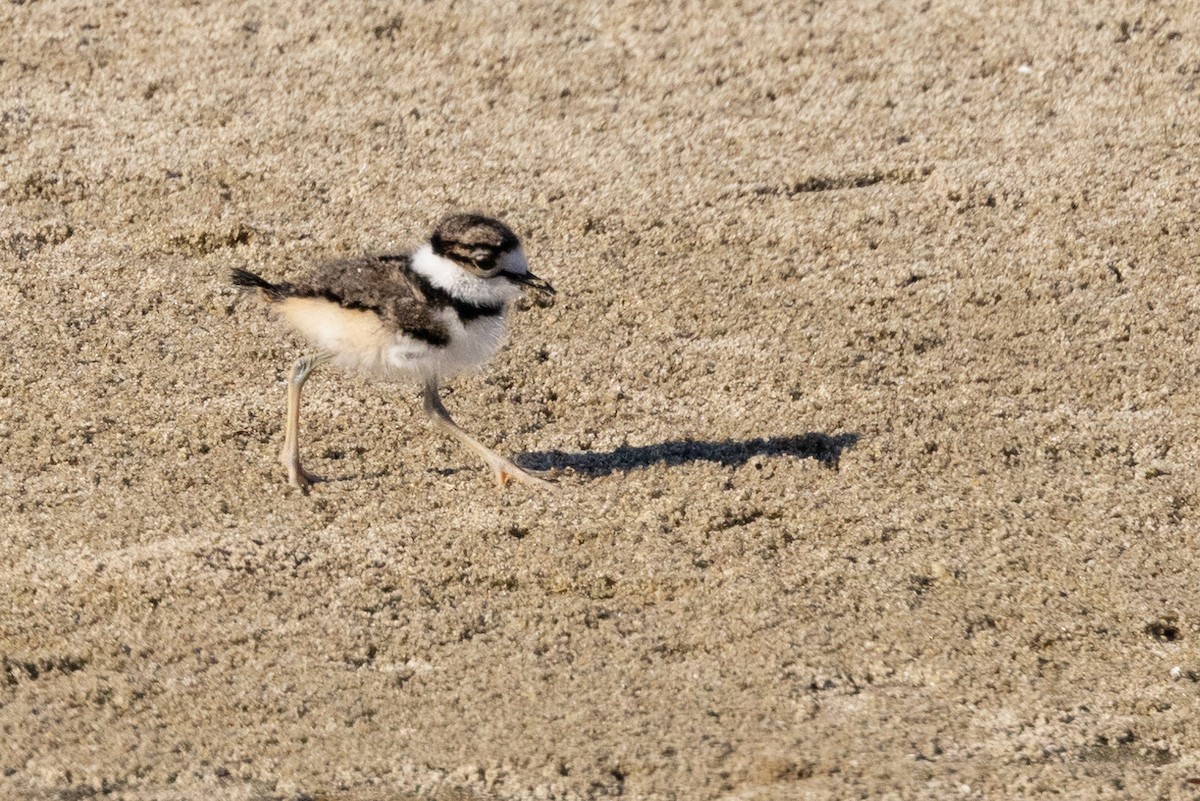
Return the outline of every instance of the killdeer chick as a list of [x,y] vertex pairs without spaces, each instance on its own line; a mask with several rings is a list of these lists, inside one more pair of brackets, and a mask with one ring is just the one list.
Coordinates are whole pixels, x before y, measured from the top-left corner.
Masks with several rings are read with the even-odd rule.
[[423,386],[424,409],[434,423],[484,459],[501,487],[511,479],[539,486],[549,483],[484,446],[454,422],[438,394],[441,381],[485,363],[504,343],[507,309],[526,287],[553,294],[552,285],[530,272],[517,236],[503,222],[473,214],[456,214],[439,221],[427,244],[410,253],[368,256],[329,263],[315,269],[304,283],[273,283],[242,269],[233,270],[233,285],[252,289],[318,350],[295,361],[288,386],[285,437],[280,459],[292,484],[305,491],[317,479],[300,465],[298,433],[301,389],[313,369],[329,360],[346,370],[355,370],[387,380],[414,380]]

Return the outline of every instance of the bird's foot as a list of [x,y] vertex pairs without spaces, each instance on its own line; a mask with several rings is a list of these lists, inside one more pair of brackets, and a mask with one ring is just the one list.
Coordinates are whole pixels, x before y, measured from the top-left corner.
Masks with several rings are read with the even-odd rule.
[[525,470],[506,460],[498,460],[491,465],[498,485],[501,489],[511,481],[515,481],[533,486],[558,490],[557,484],[550,480],[552,476],[552,471]]
[[298,461],[290,461],[283,459],[282,461],[288,472],[288,480],[291,485],[301,490],[303,494],[307,495],[312,484],[317,483],[323,480],[321,477],[306,470],[302,467]]

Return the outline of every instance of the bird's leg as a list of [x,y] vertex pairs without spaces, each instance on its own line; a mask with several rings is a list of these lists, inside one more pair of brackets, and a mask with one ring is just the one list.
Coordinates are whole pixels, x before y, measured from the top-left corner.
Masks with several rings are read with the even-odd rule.
[[458,426],[453,420],[442,402],[436,382],[431,381],[426,383],[424,391],[424,407],[427,414],[435,424],[456,438],[481,457],[492,470],[499,486],[503,487],[510,479],[536,486],[551,487],[555,485],[519,467],[486,447]]
[[325,351],[300,357],[294,364],[288,384],[287,403],[287,413],[285,427],[285,439],[280,455],[280,460],[287,470],[290,483],[307,493],[309,486],[319,479],[300,466],[298,437],[301,390],[310,373],[318,366],[332,358]]

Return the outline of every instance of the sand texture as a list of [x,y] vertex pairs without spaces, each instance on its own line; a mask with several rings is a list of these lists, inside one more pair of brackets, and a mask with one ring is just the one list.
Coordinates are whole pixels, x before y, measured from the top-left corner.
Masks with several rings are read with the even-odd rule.
[[[243,799],[247,801],[506,801],[510,799],[1200,799],[1200,496],[1200,350],[1200,6],[1193,2],[990,2],[466,3],[97,3],[15,0],[0,6],[0,800],[34,801]],[[479,209],[505,219],[526,241],[532,268],[560,290],[553,303],[521,302],[508,345],[485,371],[450,382],[445,403],[467,430],[524,465],[558,471],[559,492],[495,487],[480,460],[427,424],[415,389],[320,369],[306,387],[301,439],[308,468],[329,479],[306,496],[288,486],[278,461],[287,371],[306,346],[227,280],[232,267],[292,281],[320,261],[418,244],[440,215]]]

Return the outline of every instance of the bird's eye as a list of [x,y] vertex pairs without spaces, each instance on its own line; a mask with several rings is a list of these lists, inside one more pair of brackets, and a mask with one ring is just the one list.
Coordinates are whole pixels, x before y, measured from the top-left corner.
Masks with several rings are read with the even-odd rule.
[[487,247],[477,247],[471,249],[469,258],[477,272],[484,277],[492,277],[500,271],[502,265],[500,264],[495,250]]

